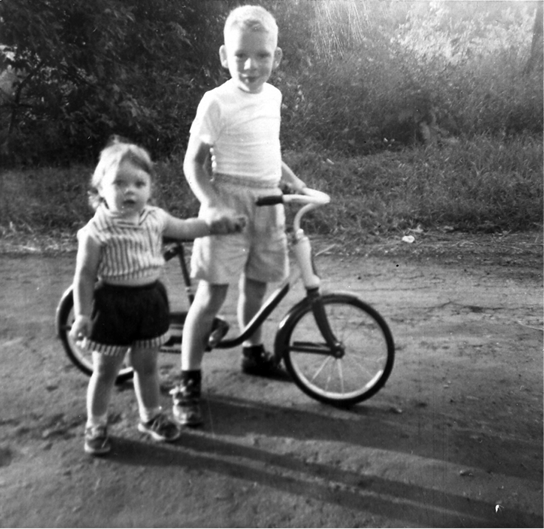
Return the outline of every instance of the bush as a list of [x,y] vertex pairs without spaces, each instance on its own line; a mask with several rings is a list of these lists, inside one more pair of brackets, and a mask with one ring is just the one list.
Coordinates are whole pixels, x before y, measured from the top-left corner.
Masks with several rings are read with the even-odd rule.
[[[378,11],[363,3],[339,2],[332,4],[318,4],[327,23],[316,25],[312,38],[315,48],[309,51],[307,64],[293,69],[288,65],[279,75],[279,84],[284,93],[285,103],[283,133],[289,145],[304,146],[313,142],[345,152],[363,154],[391,147],[392,143],[410,144],[423,139],[420,128],[422,123],[435,128],[443,137],[500,134],[542,133],[543,97],[542,67],[526,72],[531,46],[534,9],[498,7],[490,11],[487,6],[438,2],[412,4],[404,13],[394,4],[381,3]],[[356,19],[355,30],[347,22]]]
[[[280,45],[284,50],[284,61],[272,78],[284,94],[282,142],[291,149],[325,149],[355,155],[373,153],[435,138],[468,137],[484,134],[511,135],[542,132],[543,96],[542,61],[534,61],[534,68],[528,69],[533,32],[534,4],[523,2],[409,2],[342,0],[333,2],[260,0],[276,15],[280,29]],[[121,0],[52,0],[36,4],[31,0],[0,0],[0,19],[3,25],[0,65],[21,78],[0,95],[0,152],[3,162],[67,165],[76,161],[93,162],[110,133],[119,133],[148,147],[156,160],[182,154],[194,114],[202,93],[228,78],[217,57],[225,15],[239,1],[163,0],[134,0],[127,4]]]

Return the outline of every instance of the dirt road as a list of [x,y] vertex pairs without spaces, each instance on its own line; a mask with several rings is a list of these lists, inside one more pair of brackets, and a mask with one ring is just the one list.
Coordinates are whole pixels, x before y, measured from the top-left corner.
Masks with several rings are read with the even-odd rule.
[[[137,410],[130,383],[116,389],[111,409],[114,451],[108,458],[91,458],[82,453],[86,377],[70,365],[56,337],[53,324],[56,302],[71,280],[75,255],[0,254],[0,344],[2,356],[0,395],[0,525],[4,527],[132,527],[278,527],[542,527],[542,416],[542,237],[536,234],[469,237],[452,234],[407,244],[394,240],[355,250],[351,255],[324,255],[317,263],[328,289],[354,291],[378,309],[389,322],[397,344],[397,359],[388,385],[372,399],[347,411],[314,403],[289,382],[259,380],[239,373],[237,351],[216,351],[205,357],[205,428],[186,431],[178,444],[162,446],[151,443],[136,431]],[[175,382],[179,357],[166,357],[162,366],[163,404],[169,408],[168,388]],[[168,270],[169,285],[175,285],[173,270]],[[232,300],[225,311],[232,318]],[[282,314],[293,297],[283,303]]]

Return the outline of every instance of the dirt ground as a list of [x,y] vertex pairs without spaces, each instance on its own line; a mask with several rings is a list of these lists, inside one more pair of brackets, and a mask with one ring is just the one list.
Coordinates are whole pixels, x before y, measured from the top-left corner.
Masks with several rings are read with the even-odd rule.
[[[406,244],[400,237],[339,253],[334,248],[316,261],[327,289],[354,291],[380,311],[389,323],[396,341],[397,358],[388,384],[373,398],[347,411],[316,403],[289,382],[264,380],[239,373],[239,351],[214,351],[205,357],[204,390],[205,426],[200,430],[186,430],[178,443],[164,446],[152,443],[136,431],[137,411],[131,383],[116,388],[111,408],[114,453],[105,458],[91,458],[82,452],[87,377],[72,367],[55,335],[54,316],[58,298],[72,280],[74,253],[40,253],[33,247],[0,246],[0,343],[2,358],[0,397],[0,526],[7,527],[543,527],[543,361],[542,234],[469,235],[439,232]],[[161,366],[164,407],[170,408],[168,390],[177,378],[179,356],[163,355]],[[174,268],[168,267],[167,280],[171,292],[179,292]],[[298,293],[293,291],[274,317],[276,323]],[[224,312],[231,320],[234,312],[231,298]],[[268,344],[273,337],[273,323],[267,329]]]

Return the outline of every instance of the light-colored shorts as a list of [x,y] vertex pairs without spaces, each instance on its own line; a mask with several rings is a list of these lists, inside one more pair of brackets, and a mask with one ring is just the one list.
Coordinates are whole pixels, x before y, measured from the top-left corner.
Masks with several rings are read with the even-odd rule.
[[[246,278],[268,283],[282,281],[288,273],[287,238],[285,232],[285,214],[283,205],[265,206],[257,207],[255,203],[257,197],[270,195],[281,194],[281,190],[276,185],[262,184],[258,182],[249,182],[245,179],[226,175],[215,175],[212,185],[225,206],[248,218],[248,223],[242,233],[204,237],[195,240],[191,262],[191,274],[193,278],[205,280],[212,284],[230,284],[236,282],[243,273]],[[202,207],[198,216],[206,218],[208,213]]]

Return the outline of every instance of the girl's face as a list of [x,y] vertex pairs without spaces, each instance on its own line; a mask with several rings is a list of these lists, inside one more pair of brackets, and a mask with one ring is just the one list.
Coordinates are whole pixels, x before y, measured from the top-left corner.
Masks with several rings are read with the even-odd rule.
[[269,79],[273,69],[278,66],[282,55],[281,49],[277,47],[275,37],[269,33],[261,31],[253,31],[237,27],[231,27],[226,36],[225,43],[220,49],[220,58],[223,67],[228,68],[229,72],[237,87],[246,92],[253,93],[260,93],[263,86]]
[[124,160],[118,167],[117,171],[111,170],[103,178],[98,190],[100,195],[105,201],[110,211],[111,212],[124,218],[133,220],[138,218],[151,196],[151,179],[149,174],[129,160]]

